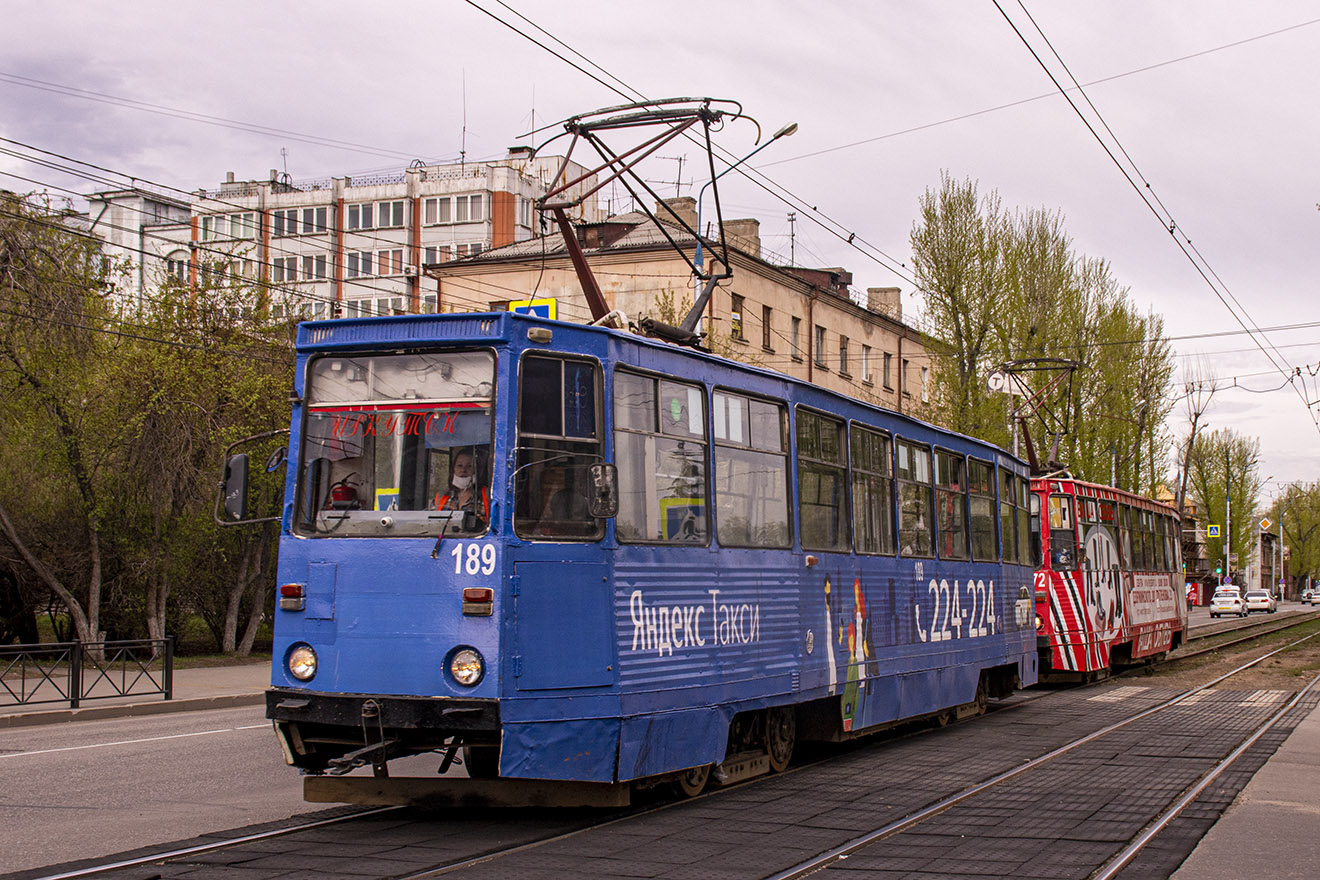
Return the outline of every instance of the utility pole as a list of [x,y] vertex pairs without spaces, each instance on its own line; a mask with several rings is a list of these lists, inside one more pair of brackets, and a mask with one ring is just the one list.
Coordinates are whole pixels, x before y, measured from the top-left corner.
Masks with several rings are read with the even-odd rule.
[[788,222],[790,226],[790,266],[795,265],[795,234],[796,212],[788,212]]
[[1229,450],[1225,449],[1225,466],[1226,486],[1225,547],[1224,572],[1227,577],[1231,572],[1230,564],[1232,553],[1231,503],[1231,489],[1230,456]]

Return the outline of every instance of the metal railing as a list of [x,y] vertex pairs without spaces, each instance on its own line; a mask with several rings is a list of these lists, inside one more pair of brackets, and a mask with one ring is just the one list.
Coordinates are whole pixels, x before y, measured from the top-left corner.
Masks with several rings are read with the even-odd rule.
[[85,643],[78,641],[58,643],[0,646],[0,706],[67,703],[77,709],[84,700],[161,694],[166,701],[172,699],[174,636],[161,639],[128,640]]

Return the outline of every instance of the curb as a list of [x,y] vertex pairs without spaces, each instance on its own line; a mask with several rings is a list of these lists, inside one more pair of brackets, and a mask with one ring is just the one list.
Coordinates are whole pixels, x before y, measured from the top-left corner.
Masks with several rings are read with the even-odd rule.
[[108,719],[182,712],[264,705],[266,695],[261,693],[178,699],[148,703],[137,703],[109,706],[97,706],[73,709],[39,711],[8,715],[0,715],[0,729],[70,722],[75,721]]

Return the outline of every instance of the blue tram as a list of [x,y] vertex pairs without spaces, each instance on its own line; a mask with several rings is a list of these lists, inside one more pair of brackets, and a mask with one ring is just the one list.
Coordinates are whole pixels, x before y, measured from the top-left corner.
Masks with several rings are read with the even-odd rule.
[[296,383],[279,551],[273,674],[266,707],[290,763],[314,775],[370,764],[383,776],[394,759],[435,750],[473,776],[610,783],[673,780],[690,794],[731,768],[783,769],[798,739],[838,740],[910,718],[964,715],[1037,680],[1026,466],[994,446],[778,374],[614,330],[509,314],[411,316],[304,323],[298,330]]

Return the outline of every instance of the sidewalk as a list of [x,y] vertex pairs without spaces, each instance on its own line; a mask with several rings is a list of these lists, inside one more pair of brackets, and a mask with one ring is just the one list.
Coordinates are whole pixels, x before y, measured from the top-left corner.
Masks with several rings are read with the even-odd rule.
[[270,686],[270,660],[238,664],[174,669],[173,678],[173,699],[167,701],[159,694],[84,700],[80,709],[70,709],[67,704],[47,703],[28,705],[0,704],[0,728],[59,723],[80,720],[115,718],[215,708],[226,708],[264,704],[264,690]]
[[1287,878],[1315,878],[1320,872],[1320,760],[1320,708],[1311,711],[1256,774],[1174,874],[1172,880],[1237,880],[1254,876],[1280,880]]

